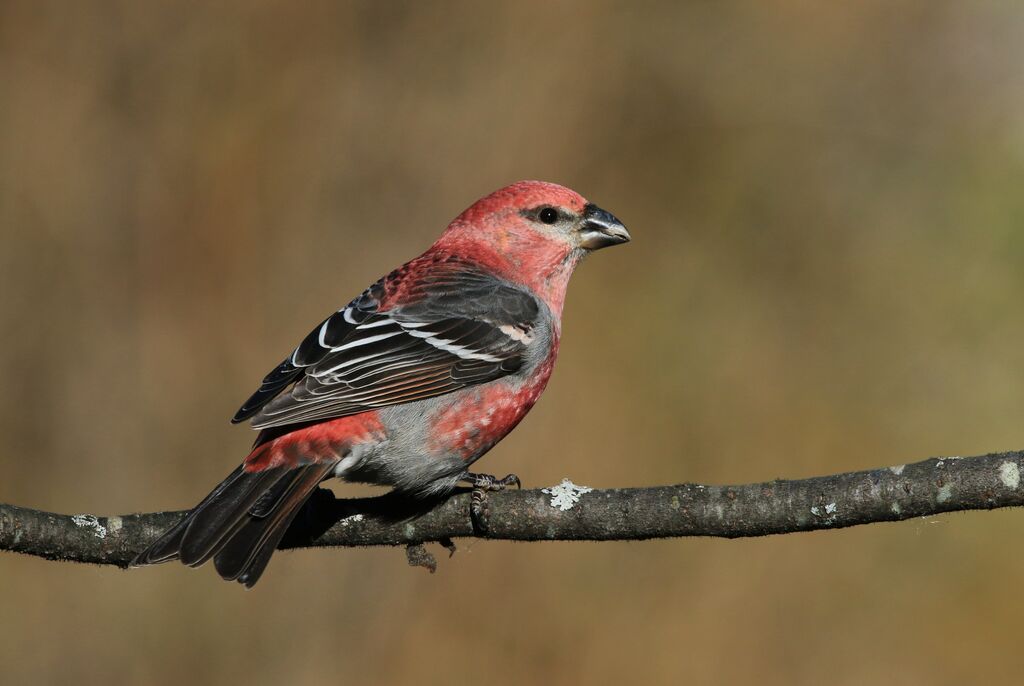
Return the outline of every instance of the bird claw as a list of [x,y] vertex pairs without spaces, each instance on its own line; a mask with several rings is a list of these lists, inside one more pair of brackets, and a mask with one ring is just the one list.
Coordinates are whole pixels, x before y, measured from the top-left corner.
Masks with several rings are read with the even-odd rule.
[[449,557],[451,557],[456,553],[457,548],[454,542],[449,538],[445,537],[438,540],[438,543],[449,551]]
[[500,491],[512,485],[521,488],[521,482],[519,477],[515,474],[509,474],[501,479],[489,474],[478,474],[466,472],[461,476],[460,480],[470,483],[473,488],[485,491]]
[[512,485],[521,488],[521,482],[518,476],[514,474],[509,474],[501,479],[489,474],[474,474],[467,472],[462,475],[461,480],[469,482],[472,487],[470,510],[471,519],[475,530],[478,534],[485,535],[489,532],[489,502],[487,496],[488,492],[500,491]]

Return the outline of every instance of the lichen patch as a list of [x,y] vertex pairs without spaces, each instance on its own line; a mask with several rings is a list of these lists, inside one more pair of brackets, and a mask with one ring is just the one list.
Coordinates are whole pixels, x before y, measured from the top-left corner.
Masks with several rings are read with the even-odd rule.
[[1000,480],[1005,487],[1015,490],[1020,486],[1020,471],[1019,467],[1015,462],[1009,461],[1004,461],[999,468],[999,474]]
[[563,511],[571,510],[579,501],[582,495],[592,491],[590,487],[577,485],[567,478],[563,478],[561,483],[552,487],[542,489],[542,492],[551,496],[550,506]]
[[811,513],[816,517],[824,520],[823,524],[830,525],[836,522],[838,506],[833,502],[822,506],[812,506],[810,509]]
[[80,527],[91,528],[95,536],[102,539],[106,537],[107,533],[107,528],[103,526],[95,515],[89,514],[77,514],[72,516],[73,523]]

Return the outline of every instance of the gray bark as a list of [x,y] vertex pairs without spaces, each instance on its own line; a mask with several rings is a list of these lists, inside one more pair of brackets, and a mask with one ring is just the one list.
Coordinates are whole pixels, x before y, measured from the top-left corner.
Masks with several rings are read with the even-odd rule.
[[[409,563],[430,566],[419,544],[473,536],[495,540],[636,540],[690,536],[736,538],[840,528],[878,522],[896,521],[954,511],[989,509],[1024,505],[1024,490],[1021,486],[1024,452],[1009,452],[968,458],[934,458],[907,465],[812,478],[729,486],[686,484],[659,487],[595,490],[581,494],[577,503],[565,510],[552,505],[552,494],[538,490],[506,491],[489,495],[488,532],[475,531],[469,512],[469,496],[466,491],[434,502],[411,501],[391,494],[374,498],[337,500],[326,489],[318,492],[290,530],[281,548],[390,545],[410,546]],[[65,515],[0,504],[0,549],[57,560],[128,566],[135,555],[183,516],[184,512],[160,512],[115,516]]]

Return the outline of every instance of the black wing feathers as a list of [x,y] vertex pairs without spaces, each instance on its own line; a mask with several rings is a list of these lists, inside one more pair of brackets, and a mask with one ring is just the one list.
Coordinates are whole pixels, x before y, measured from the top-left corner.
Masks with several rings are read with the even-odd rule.
[[239,423],[253,416],[268,402],[303,375],[305,368],[315,364],[349,336],[359,324],[366,320],[376,309],[380,289],[379,284],[375,284],[341,310],[333,314],[322,322],[306,336],[289,357],[283,361],[264,378],[259,389],[245,402],[232,419],[232,423]]
[[383,311],[378,307],[385,294],[387,278],[402,277],[398,271],[373,286],[343,309],[326,319],[303,340],[292,355],[266,378],[260,388],[239,411],[234,421],[251,418],[255,428],[280,427],[302,422],[319,421],[443,394],[469,385],[487,382],[518,370],[540,311],[538,301],[525,290],[460,263],[433,270],[406,287],[409,303]]
[[242,406],[236,413],[232,419],[232,423],[239,423],[253,416],[264,405],[276,396],[289,385],[302,375],[304,369],[294,366],[290,358],[281,363],[265,377],[260,387]]

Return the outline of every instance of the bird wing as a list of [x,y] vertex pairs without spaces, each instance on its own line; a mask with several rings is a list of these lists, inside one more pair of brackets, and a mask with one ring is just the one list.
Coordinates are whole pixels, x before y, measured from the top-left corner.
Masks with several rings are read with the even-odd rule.
[[329,419],[441,395],[460,388],[497,379],[520,369],[541,308],[536,298],[528,292],[452,257],[424,271],[407,267],[388,275],[320,324],[299,345],[290,356],[265,377],[260,387],[233,417],[236,423],[252,417],[252,426],[260,429]]

